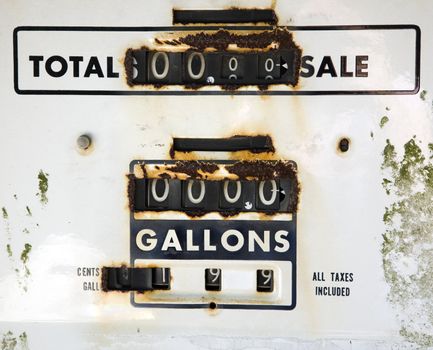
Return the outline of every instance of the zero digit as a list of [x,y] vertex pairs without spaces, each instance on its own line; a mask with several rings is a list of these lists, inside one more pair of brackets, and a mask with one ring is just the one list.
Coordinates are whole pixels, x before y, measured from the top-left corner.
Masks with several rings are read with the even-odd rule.
[[[189,77],[195,80],[197,80],[203,77],[205,70],[206,65],[205,61],[204,56],[202,53],[196,52],[194,52],[188,56],[187,63],[187,70]],[[193,58],[198,57],[200,61],[200,69],[198,73],[197,74],[193,72],[192,67]]]
[[275,180],[270,180],[272,188],[271,191],[272,193],[270,198],[266,200],[264,193],[264,186],[267,181],[265,180],[260,182],[259,187],[259,198],[262,204],[269,206],[273,204],[276,201],[277,197],[277,192],[278,192],[277,188],[277,184]]
[[[232,71],[236,71],[238,67],[238,61],[236,57],[231,57],[229,61],[229,69]],[[233,62],[233,67],[232,65]]]
[[[152,74],[155,78],[160,80],[165,78],[168,74],[169,70],[169,66],[170,66],[168,54],[165,52],[157,52],[152,56],[151,63],[151,72]],[[163,73],[159,73],[156,66],[157,62],[160,57],[163,59],[164,63],[164,68],[162,72]]]
[[230,183],[231,182],[227,180],[224,182],[223,189],[223,193],[224,197],[227,202],[232,204],[237,202],[239,199],[240,198],[242,189],[240,181],[236,181],[236,193],[234,197],[230,197],[229,193],[228,192],[228,187]]
[[165,201],[167,199],[169,192],[169,183],[167,179],[164,179],[164,191],[162,195],[163,196],[160,196],[157,194],[156,187],[157,184],[160,179],[153,179],[151,182],[151,192],[152,196],[155,201],[160,203]]
[[274,69],[275,64],[274,63],[273,59],[269,58],[267,60],[266,58],[265,65],[265,70],[268,72],[272,72]]
[[200,180],[199,182],[200,186],[200,193],[198,197],[194,197],[192,193],[192,188],[193,184],[197,181],[193,180],[189,180],[188,182],[187,189],[187,193],[188,199],[191,203],[196,204],[197,204],[201,203],[204,198],[206,190],[204,181]]

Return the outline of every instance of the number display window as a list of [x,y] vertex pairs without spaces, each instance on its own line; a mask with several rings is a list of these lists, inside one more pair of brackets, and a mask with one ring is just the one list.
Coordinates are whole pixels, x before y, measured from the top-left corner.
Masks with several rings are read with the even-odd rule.
[[258,271],[257,269],[257,291],[260,292],[273,292],[274,288],[274,274],[273,270],[263,270],[259,269]]
[[221,269],[215,268],[209,268],[205,270],[205,289],[209,291],[221,291],[221,287],[222,273]]

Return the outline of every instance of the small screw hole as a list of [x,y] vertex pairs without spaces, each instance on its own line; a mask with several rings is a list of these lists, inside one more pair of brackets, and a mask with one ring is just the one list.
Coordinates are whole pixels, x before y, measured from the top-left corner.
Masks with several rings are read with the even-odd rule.
[[350,140],[347,138],[342,138],[339,142],[339,143],[338,147],[340,151],[344,153],[348,151],[349,149],[350,144]]
[[217,308],[217,304],[214,302],[210,302],[209,305],[209,309],[214,310]]

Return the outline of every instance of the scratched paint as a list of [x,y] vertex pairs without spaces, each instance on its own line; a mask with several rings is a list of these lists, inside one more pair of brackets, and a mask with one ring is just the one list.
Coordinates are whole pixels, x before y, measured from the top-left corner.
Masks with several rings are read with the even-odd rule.
[[433,289],[431,288],[433,264],[433,164],[431,160],[433,156],[433,144],[428,145],[429,153],[428,158],[421,148],[421,143],[415,136],[404,144],[403,150],[395,148],[390,140],[386,140],[383,155],[382,169],[384,176],[382,184],[389,199],[389,204],[385,209],[383,219],[386,229],[383,235],[382,251],[384,272],[385,278],[390,287],[388,298],[395,307],[401,324],[400,334],[409,341],[424,347],[433,346]]

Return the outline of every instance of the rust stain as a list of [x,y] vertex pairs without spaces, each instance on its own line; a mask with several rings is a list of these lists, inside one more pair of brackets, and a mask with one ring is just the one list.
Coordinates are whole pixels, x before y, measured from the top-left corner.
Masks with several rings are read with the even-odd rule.
[[226,30],[220,30],[215,33],[205,33],[189,34],[184,37],[180,37],[178,40],[180,43],[185,44],[200,51],[212,48],[218,51],[231,51],[230,46],[235,44],[238,48],[251,49],[265,49],[269,50],[282,49],[295,49],[300,51],[300,49],[293,40],[292,34],[286,29],[277,28],[270,31],[264,31],[259,33],[241,34],[232,33]]
[[[293,66],[295,74],[294,82],[286,82],[294,87],[298,85],[301,66],[302,49],[296,44],[293,38],[293,34],[285,28],[280,28],[282,27],[271,30],[256,32],[251,32],[247,34],[239,34],[223,30],[208,33],[202,32],[188,34],[184,36],[172,38],[154,38],[154,44],[161,46],[163,52],[183,52],[192,51],[205,52],[209,51],[216,52],[227,52],[238,53],[247,52],[254,53],[267,52],[284,49],[295,50]],[[141,50],[153,51],[146,46],[142,46],[138,49],[128,48],[125,53],[124,64],[127,84],[131,87],[138,85],[144,85],[151,86],[156,89],[162,89],[167,87],[167,84],[142,84],[133,82],[133,52]],[[226,84],[224,85],[218,85],[224,90],[236,90],[242,87],[251,86],[250,84]],[[191,83],[182,85],[184,89],[198,89],[210,85],[202,83]],[[263,91],[268,89],[270,84],[265,84],[261,85],[255,85],[259,90]]]
[[129,48],[126,52],[124,60],[124,63],[126,75],[126,81],[128,85],[132,87],[134,85],[133,82],[133,49]]
[[[287,220],[292,221],[292,213],[271,212],[273,211],[265,212],[253,212],[229,211],[225,212],[215,211],[214,212],[210,211],[206,212],[202,217],[197,215],[193,216],[184,211],[168,210],[164,210],[163,213],[168,215],[166,216],[171,218],[174,214],[181,215],[192,220],[201,219],[205,216],[209,216],[209,220],[215,220],[215,214],[218,220],[240,220],[245,219],[247,214],[249,220],[266,220],[275,219],[277,215],[281,217],[281,220]],[[161,220],[161,211],[136,211],[133,213],[136,220]],[[193,214],[198,212],[196,210]]]
[[[142,170],[143,178],[156,179],[178,179],[182,180],[191,179],[195,179],[213,181],[232,180],[259,181],[270,180],[280,178],[288,179],[291,181],[290,192],[285,194],[290,200],[288,206],[288,212],[296,212],[298,208],[299,196],[301,189],[297,176],[297,170],[296,165],[293,161],[279,160],[255,160],[249,161],[244,160],[229,164],[217,164],[211,161],[176,161],[174,165],[170,164],[151,165],[141,164],[138,168],[146,167]],[[129,209],[134,212],[135,184],[135,179],[140,178],[134,174],[128,174],[128,189]],[[204,216],[210,211],[196,210],[193,209],[183,212],[192,218]],[[241,211],[233,210],[217,211],[224,218],[237,216]],[[268,213],[262,215],[270,216],[276,213]],[[147,165],[153,168],[146,168]]]
[[237,152],[232,152],[230,153],[228,158],[232,160],[237,160],[254,161],[259,160],[264,161],[277,160],[282,159],[274,152],[275,153],[269,152],[257,153],[253,153],[249,151],[235,151]]
[[205,173],[211,174],[215,173],[219,169],[218,165],[212,162],[196,161],[177,161],[174,166],[169,166],[165,169],[171,172],[178,173],[186,174],[190,178],[204,178]]
[[277,178],[296,178],[297,170],[294,162],[285,160],[268,160],[269,154],[262,159],[244,160],[238,161],[232,164],[217,164],[213,161],[181,160],[176,161],[175,164],[161,164],[157,166],[150,164],[143,164],[139,167],[145,167],[144,171],[134,175],[131,174],[127,177],[138,178],[145,178],[154,179],[167,178],[184,180],[191,179],[215,181],[226,180],[245,180],[250,181],[259,180],[271,180]]
[[296,178],[296,167],[294,163],[290,161],[276,160],[278,161],[267,161],[258,160],[254,161],[240,161],[230,165],[226,165],[227,172],[237,175],[238,179],[243,180],[269,180],[277,178]]
[[135,188],[135,177],[133,174],[129,174],[127,175],[128,181],[127,192],[129,207],[129,208],[132,212],[134,209]]

